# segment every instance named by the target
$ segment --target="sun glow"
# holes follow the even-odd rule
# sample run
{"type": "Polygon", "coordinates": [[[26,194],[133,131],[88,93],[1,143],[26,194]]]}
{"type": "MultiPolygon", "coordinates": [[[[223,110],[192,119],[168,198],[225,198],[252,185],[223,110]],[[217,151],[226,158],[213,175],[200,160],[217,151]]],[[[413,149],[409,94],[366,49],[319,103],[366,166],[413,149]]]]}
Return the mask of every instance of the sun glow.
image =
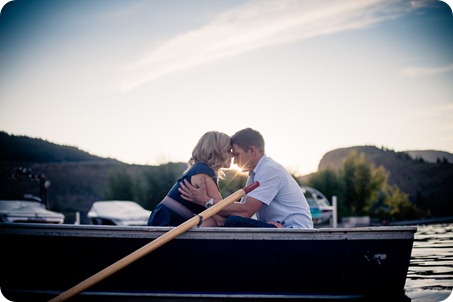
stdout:
{"type": "Polygon", "coordinates": [[[231,164],[230,169],[230,170],[238,172],[244,173],[246,172],[242,172],[242,169],[236,164],[231,164]]]}

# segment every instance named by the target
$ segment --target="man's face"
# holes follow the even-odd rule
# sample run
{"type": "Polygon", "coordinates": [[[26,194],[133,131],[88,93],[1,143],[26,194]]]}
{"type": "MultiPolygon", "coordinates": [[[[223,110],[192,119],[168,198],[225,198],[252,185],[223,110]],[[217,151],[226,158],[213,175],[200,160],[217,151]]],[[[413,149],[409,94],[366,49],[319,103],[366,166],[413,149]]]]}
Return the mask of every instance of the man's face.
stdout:
{"type": "Polygon", "coordinates": [[[232,147],[232,152],[234,159],[234,164],[235,164],[242,169],[241,170],[245,172],[253,170],[254,167],[252,166],[250,149],[245,151],[241,148],[235,144],[233,144],[232,147]]]}

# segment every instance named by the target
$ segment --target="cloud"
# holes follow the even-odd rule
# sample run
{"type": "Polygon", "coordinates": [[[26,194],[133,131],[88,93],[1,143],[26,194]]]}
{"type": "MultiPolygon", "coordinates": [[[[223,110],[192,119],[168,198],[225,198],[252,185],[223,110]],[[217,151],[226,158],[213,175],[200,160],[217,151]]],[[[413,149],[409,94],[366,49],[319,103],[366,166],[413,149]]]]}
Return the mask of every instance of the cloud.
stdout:
{"type": "Polygon", "coordinates": [[[440,67],[408,67],[404,69],[403,68],[402,74],[411,77],[415,77],[428,76],[442,73],[451,72],[453,71],[453,64],[451,64],[446,66],[440,67]]]}
{"type": "Polygon", "coordinates": [[[123,84],[123,91],[128,91],[166,75],[213,61],[261,48],[273,45],[306,39],[322,35],[327,35],[343,31],[366,28],[386,19],[398,17],[402,12],[405,6],[392,1],[390,6],[387,1],[375,0],[311,1],[287,0],[266,1],[260,0],[250,2],[216,16],[212,21],[202,27],[185,32],[165,42],[158,47],[149,51],[148,55],[128,65],[125,69],[126,77],[123,84]]]}

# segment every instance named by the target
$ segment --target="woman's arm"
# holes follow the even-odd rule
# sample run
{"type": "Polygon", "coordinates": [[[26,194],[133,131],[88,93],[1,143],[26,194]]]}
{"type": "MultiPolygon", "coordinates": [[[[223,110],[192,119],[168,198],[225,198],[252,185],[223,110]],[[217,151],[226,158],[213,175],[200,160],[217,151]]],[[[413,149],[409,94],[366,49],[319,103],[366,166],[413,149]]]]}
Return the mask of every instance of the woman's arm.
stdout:
{"type": "MultiPolygon", "coordinates": [[[[183,184],[182,182],[179,191],[183,199],[194,202],[200,205],[204,206],[207,201],[211,198],[215,199],[214,203],[218,202],[222,199],[219,192],[220,199],[207,194],[208,193],[207,184],[205,186],[202,182],[198,185],[190,184],[186,179],[183,184]]],[[[227,206],[221,210],[218,214],[227,217],[232,215],[236,215],[249,218],[253,216],[253,214],[261,208],[263,204],[260,200],[247,196],[245,203],[237,202],[233,203],[227,206]]],[[[215,184],[214,181],[211,182],[215,184]]]]}
{"type": "MultiPolygon", "coordinates": [[[[222,198],[217,185],[213,179],[209,175],[203,174],[198,174],[191,177],[191,181],[193,185],[198,187],[205,186],[207,195],[215,200],[221,200],[222,198]]],[[[216,214],[211,217],[207,219],[205,219],[201,225],[201,227],[216,227],[223,226],[226,218],[216,214]]],[[[202,206],[205,206],[205,202],[202,206]]]]}
{"type": "Polygon", "coordinates": [[[206,174],[202,173],[199,174],[193,175],[191,178],[191,182],[193,186],[200,188],[200,187],[205,186],[206,190],[207,200],[202,204],[200,204],[200,202],[196,202],[204,207],[205,203],[205,202],[212,198],[215,200],[221,200],[222,198],[217,185],[213,179],[213,178],[206,174]]]}

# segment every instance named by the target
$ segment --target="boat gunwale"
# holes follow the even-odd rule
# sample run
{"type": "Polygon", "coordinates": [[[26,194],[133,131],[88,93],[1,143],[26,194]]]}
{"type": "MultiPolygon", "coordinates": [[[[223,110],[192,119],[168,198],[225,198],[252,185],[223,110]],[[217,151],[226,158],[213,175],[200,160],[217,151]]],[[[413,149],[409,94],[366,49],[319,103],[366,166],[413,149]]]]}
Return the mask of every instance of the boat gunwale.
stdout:
{"type": "MultiPolygon", "coordinates": [[[[408,239],[413,240],[418,227],[410,226],[380,226],[376,227],[338,228],[293,229],[287,228],[282,229],[274,228],[193,228],[174,239],[196,239],[201,240],[205,239],[218,240],[222,240],[226,239],[233,240],[374,240],[391,239],[395,240],[408,239]]],[[[62,224],[58,225],[15,223],[2,223],[0,226],[0,235],[42,236],[63,237],[81,237],[139,239],[154,239],[172,230],[173,227],[124,226],[82,225],[70,225],[62,224]]]]}
{"type": "MultiPolygon", "coordinates": [[[[80,293],[74,299],[77,301],[87,301],[84,299],[97,299],[101,298],[118,299],[124,299],[128,301],[147,301],[147,299],[153,299],[152,301],[157,301],[155,299],[163,299],[171,301],[173,299],[203,299],[200,301],[210,301],[204,299],[231,299],[235,300],[240,299],[298,299],[332,299],[339,300],[362,299],[367,296],[362,293],[306,293],[260,293],[256,292],[252,293],[244,292],[245,293],[235,292],[230,293],[226,292],[177,292],[155,291],[140,291],[136,292],[122,291],[85,291],[80,293]]],[[[16,294],[35,296],[56,296],[62,293],[61,291],[49,290],[23,290],[7,289],[8,294],[16,294]]]]}

